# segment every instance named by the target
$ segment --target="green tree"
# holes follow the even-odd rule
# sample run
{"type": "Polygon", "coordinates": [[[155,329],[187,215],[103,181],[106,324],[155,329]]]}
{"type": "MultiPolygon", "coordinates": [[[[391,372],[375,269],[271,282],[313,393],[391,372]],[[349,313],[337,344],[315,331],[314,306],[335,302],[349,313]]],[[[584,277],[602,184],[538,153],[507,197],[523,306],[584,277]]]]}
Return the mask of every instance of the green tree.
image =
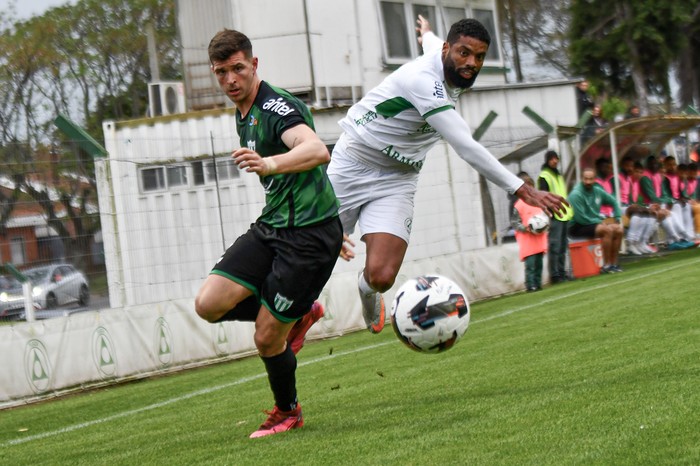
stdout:
{"type": "MultiPolygon", "coordinates": [[[[52,8],[44,14],[25,21],[13,21],[12,14],[0,15],[0,151],[3,155],[0,172],[15,181],[15,189],[27,194],[42,207],[50,225],[57,231],[68,248],[79,248],[78,256],[86,257],[88,244],[84,239],[99,229],[93,161],[57,131],[52,122],[60,112],[83,125],[96,141],[103,141],[102,120],[121,119],[144,116],[147,103],[147,84],[151,77],[145,26],[153,25],[163,79],[180,79],[181,53],[176,28],[176,0],[78,0],[75,4],[52,8]]],[[[0,225],[4,225],[17,199],[14,195],[2,197],[0,225]]]]}
{"type": "Polygon", "coordinates": [[[603,86],[608,92],[623,98],[636,99],[643,115],[649,114],[649,97],[653,95],[662,96],[670,107],[671,98],[668,77],[671,66],[677,59],[680,51],[687,43],[682,29],[690,19],[690,3],[686,0],[646,0],[642,1],[622,0],[571,0],[570,53],[572,70],[603,86]]]}
{"type": "Polygon", "coordinates": [[[571,0],[500,0],[498,4],[501,27],[513,52],[513,58],[517,81],[523,81],[523,75],[520,63],[520,53],[530,52],[535,55],[536,65],[543,65],[555,70],[563,76],[568,76],[570,72],[567,52],[569,40],[568,31],[570,20],[569,4],[571,0]]]}
{"type": "Polygon", "coordinates": [[[690,105],[694,105],[700,109],[700,1],[695,6],[688,23],[683,28],[683,34],[688,38],[688,46],[681,50],[678,62],[676,75],[679,83],[679,102],[681,108],[685,108],[690,105]]]}

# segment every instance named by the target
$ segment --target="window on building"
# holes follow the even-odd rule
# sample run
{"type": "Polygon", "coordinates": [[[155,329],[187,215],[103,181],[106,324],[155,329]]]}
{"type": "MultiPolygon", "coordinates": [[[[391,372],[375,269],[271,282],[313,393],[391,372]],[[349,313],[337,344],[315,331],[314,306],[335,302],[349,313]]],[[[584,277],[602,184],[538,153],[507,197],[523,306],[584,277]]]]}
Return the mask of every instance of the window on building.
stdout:
{"type": "Polygon", "coordinates": [[[451,25],[461,19],[472,17],[481,22],[490,33],[492,40],[486,57],[487,61],[500,61],[500,48],[495,21],[494,11],[487,9],[477,9],[453,7],[443,7],[404,0],[380,1],[384,53],[386,64],[401,64],[406,62],[422,53],[422,49],[418,44],[416,32],[416,19],[419,13],[428,19],[434,32],[441,38],[445,38],[451,25]]]}
{"type": "Polygon", "coordinates": [[[205,183],[204,166],[202,161],[192,161],[193,181],[195,186],[203,185],[205,183]]]}
{"type": "Polygon", "coordinates": [[[164,167],[150,167],[148,168],[144,168],[140,170],[142,189],[144,192],[162,190],[166,188],[165,175],[165,171],[164,167]]]}
{"type": "Polygon", "coordinates": [[[482,23],[489,33],[492,41],[486,55],[486,60],[500,60],[500,49],[493,11],[484,9],[473,9],[472,11],[474,19],[475,19],[482,23]]]}
{"type": "Polygon", "coordinates": [[[216,172],[214,167],[214,163],[210,161],[205,162],[205,172],[207,181],[212,182],[216,180],[217,174],[219,181],[239,178],[240,176],[239,170],[233,160],[229,157],[227,157],[216,160],[216,172]]]}
{"type": "Polygon", "coordinates": [[[178,165],[176,166],[171,166],[167,168],[167,184],[168,188],[179,186],[188,186],[187,170],[185,165],[178,165]]]}
{"type": "Polygon", "coordinates": [[[11,262],[15,265],[22,265],[26,263],[26,259],[25,244],[23,237],[17,236],[19,237],[12,237],[10,241],[10,246],[11,262]]]}

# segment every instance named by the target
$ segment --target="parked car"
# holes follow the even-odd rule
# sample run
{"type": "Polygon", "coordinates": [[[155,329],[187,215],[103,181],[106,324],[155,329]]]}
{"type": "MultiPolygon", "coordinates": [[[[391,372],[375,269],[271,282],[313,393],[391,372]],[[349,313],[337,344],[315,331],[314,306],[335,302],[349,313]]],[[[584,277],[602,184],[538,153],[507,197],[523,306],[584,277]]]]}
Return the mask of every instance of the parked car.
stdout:
{"type": "Polygon", "coordinates": [[[87,306],[90,297],[88,280],[85,275],[70,264],[54,264],[25,270],[23,273],[32,284],[32,295],[36,306],[41,309],[53,309],[68,304],[76,303],[82,306],[87,306]]]}
{"type": "Polygon", "coordinates": [[[22,283],[14,277],[10,275],[0,275],[0,318],[9,320],[18,318],[24,311],[24,299],[22,283]]]}

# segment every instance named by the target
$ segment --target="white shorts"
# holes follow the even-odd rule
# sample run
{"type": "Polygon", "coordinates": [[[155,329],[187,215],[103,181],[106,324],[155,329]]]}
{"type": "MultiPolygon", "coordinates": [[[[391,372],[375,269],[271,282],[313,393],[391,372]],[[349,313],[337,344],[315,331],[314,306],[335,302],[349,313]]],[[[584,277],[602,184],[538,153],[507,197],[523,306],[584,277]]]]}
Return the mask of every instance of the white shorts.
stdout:
{"type": "MultiPolygon", "coordinates": [[[[401,238],[408,244],[413,220],[414,197],[417,187],[418,173],[413,170],[391,169],[358,161],[352,150],[348,148],[346,137],[341,137],[334,149],[327,172],[340,203],[340,217],[346,234],[352,234],[358,222],[361,235],[372,233],[389,233],[401,238]]],[[[377,157],[384,157],[382,153],[377,152],[377,157]]]]}

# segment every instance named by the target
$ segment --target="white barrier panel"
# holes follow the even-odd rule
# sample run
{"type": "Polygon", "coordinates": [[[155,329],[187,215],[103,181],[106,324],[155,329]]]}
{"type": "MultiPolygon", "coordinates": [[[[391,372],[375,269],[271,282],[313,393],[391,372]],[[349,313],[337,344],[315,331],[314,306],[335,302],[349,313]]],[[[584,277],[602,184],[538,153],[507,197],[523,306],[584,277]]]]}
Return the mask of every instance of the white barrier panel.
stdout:
{"type": "MultiPolygon", "coordinates": [[[[210,324],[195,316],[192,299],[128,308],[75,313],[68,316],[32,322],[23,322],[0,327],[0,354],[4,355],[0,378],[0,408],[19,405],[83,389],[149,376],[204,364],[256,354],[253,339],[253,324],[237,322],[210,324]]],[[[502,246],[404,263],[394,287],[384,295],[388,313],[396,289],[408,278],[427,273],[438,273],[452,278],[466,291],[471,302],[493,296],[509,293],[523,288],[523,265],[519,260],[515,243],[502,246]]],[[[327,310],[324,318],[309,331],[308,338],[315,339],[341,335],[364,327],[356,286],[357,271],[335,272],[320,297],[327,310]]]]}

